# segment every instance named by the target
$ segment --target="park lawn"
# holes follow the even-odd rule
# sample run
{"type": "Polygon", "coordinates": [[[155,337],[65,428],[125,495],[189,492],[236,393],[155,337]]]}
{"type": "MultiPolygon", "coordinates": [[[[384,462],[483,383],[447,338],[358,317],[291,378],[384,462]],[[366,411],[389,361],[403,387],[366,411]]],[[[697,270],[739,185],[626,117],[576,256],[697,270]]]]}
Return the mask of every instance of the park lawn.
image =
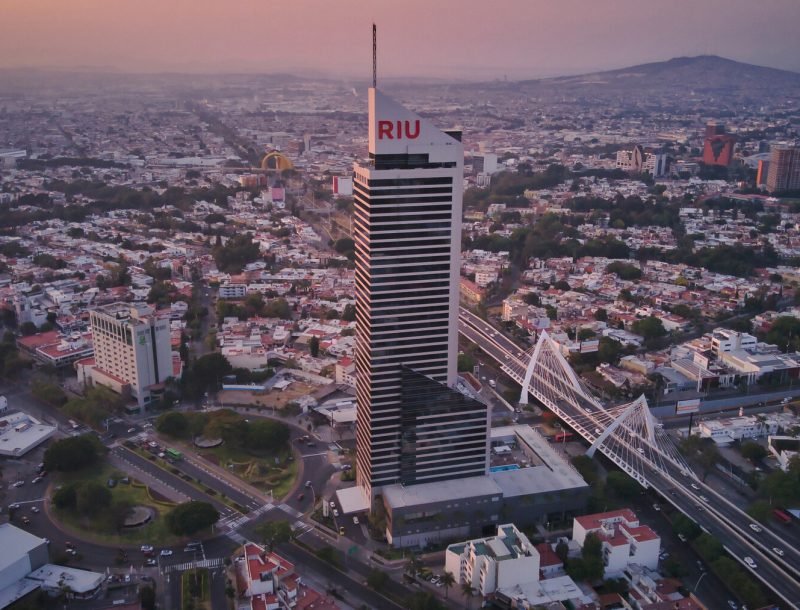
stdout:
{"type": "MultiPolygon", "coordinates": [[[[145,486],[132,478],[128,485],[119,483],[111,489],[112,501],[125,501],[132,505],[142,505],[155,509],[156,514],[150,522],[144,526],[116,532],[102,531],[99,527],[101,522],[77,515],[73,512],[51,508],[52,515],[59,521],[65,529],[74,533],[76,537],[104,544],[133,545],[158,541],[158,545],[169,546],[179,543],[181,539],[170,532],[166,525],[166,515],[173,509],[169,502],[161,503],[154,501],[145,486]]],[[[127,475],[106,463],[100,463],[77,472],[59,474],[57,481],[62,485],[90,481],[94,481],[106,487],[109,477],[118,480],[127,475]]]]}
{"type": "Polygon", "coordinates": [[[208,570],[201,568],[194,568],[196,569],[184,571],[181,576],[181,608],[191,607],[195,610],[212,610],[210,598],[210,580],[208,570]]]}
{"type": "Polygon", "coordinates": [[[292,455],[290,449],[285,449],[274,454],[253,454],[243,449],[232,447],[226,442],[218,447],[207,449],[197,449],[198,453],[216,463],[249,484],[264,491],[272,490],[273,497],[279,499],[286,495],[293,486],[297,475],[297,463],[287,458],[292,455]],[[278,463],[274,463],[277,457],[278,463]]]}

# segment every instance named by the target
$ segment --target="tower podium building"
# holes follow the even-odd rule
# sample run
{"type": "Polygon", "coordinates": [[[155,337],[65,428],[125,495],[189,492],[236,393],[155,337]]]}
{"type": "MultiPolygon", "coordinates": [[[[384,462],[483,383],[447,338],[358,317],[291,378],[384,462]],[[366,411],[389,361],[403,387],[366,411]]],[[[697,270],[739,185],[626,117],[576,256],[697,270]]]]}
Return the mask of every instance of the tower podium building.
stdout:
{"type": "Polygon", "coordinates": [[[139,308],[127,303],[114,303],[90,311],[90,319],[94,348],[94,365],[88,368],[83,380],[105,386],[120,394],[130,394],[137,402],[140,408],[160,397],[164,389],[164,383],[173,373],[169,319],[155,317],[149,307],[139,308]]]}
{"type": "Polygon", "coordinates": [[[453,389],[457,379],[459,287],[463,174],[463,152],[460,132],[440,130],[373,87],[369,92],[369,158],[355,164],[353,186],[354,205],[353,226],[356,260],[356,305],[357,335],[355,360],[357,404],[356,451],[356,486],[336,491],[345,515],[371,509],[384,514],[386,541],[399,547],[424,546],[433,541],[487,534],[506,520],[527,524],[563,518],[584,506],[589,489],[579,474],[556,453],[541,436],[527,426],[490,429],[487,406],[453,389]],[[526,456],[525,466],[489,468],[492,443],[514,443],[526,456]]]}
{"type": "Polygon", "coordinates": [[[369,89],[369,159],[354,166],[354,236],[356,260],[357,374],[357,483],[371,499],[383,485],[427,483],[485,474],[487,467],[487,406],[450,390],[456,379],[463,172],[463,150],[459,131],[442,131],[374,88],[369,89]]]}

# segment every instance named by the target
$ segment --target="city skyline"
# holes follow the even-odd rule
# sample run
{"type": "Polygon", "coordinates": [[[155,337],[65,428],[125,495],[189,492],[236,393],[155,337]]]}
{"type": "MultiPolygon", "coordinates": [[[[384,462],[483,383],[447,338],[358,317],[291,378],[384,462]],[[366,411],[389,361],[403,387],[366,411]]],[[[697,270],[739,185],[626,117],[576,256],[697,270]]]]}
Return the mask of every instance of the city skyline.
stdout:
{"type": "Polygon", "coordinates": [[[688,8],[682,4],[641,7],[628,0],[616,3],[613,8],[583,4],[578,0],[570,0],[555,7],[542,2],[505,2],[491,13],[473,2],[425,4],[412,0],[402,12],[383,2],[366,8],[361,1],[349,0],[332,5],[309,0],[277,8],[247,1],[233,7],[206,1],[161,6],[149,0],[133,5],[105,5],[94,0],[82,0],[66,5],[49,1],[31,5],[16,0],[6,3],[0,34],[0,68],[56,68],[130,72],[255,73],[290,73],[363,78],[370,73],[369,24],[374,20],[379,26],[379,75],[386,77],[428,77],[473,80],[500,78],[520,79],[587,73],[684,56],[717,55],[744,62],[800,72],[800,40],[791,32],[800,19],[800,5],[790,0],[775,0],[757,5],[742,5],[732,12],[723,0],[706,0],[688,8]],[[405,43],[413,31],[414,47],[405,43]]]}

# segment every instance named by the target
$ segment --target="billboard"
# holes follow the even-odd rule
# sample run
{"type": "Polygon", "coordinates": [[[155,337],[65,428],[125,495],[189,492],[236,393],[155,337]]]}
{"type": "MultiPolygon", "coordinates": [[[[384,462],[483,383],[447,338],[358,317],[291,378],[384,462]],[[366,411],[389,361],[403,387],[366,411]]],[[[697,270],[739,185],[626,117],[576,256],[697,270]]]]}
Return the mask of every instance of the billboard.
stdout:
{"type": "Polygon", "coordinates": [[[692,399],[688,400],[678,401],[676,405],[676,415],[687,415],[687,414],[699,412],[700,408],[700,399],[692,399]]]}

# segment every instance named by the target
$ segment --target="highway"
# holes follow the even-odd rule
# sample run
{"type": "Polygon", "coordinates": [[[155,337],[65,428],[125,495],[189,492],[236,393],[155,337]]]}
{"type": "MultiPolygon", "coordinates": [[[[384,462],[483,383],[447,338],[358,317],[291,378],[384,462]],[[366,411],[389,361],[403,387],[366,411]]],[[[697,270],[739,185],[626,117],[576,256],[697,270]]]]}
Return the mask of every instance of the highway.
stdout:
{"type": "MultiPolygon", "coordinates": [[[[800,550],[787,545],[778,534],[763,525],[758,525],[759,531],[754,531],[749,525],[754,522],[740,509],[701,481],[691,472],[659,453],[658,449],[641,444],[637,447],[629,446],[615,434],[612,443],[601,445],[599,450],[605,453],[622,452],[629,465],[628,471],[633,470],[668,501],[723,543],[730,554],[755,576],[793,608],[800,608],[800,550]],[[755,569],[744,562],[744,557],[750,557],[756,564],[755,569]],[[783,552],[783,557],[773,550],[778,549],[783,552]]],[[[460,312],[460,333],[494,359],[519,383],[523,378],[512,369],[524,370],[528,363],[522,360],[526,351],[485,321],[463,309],[460,312]]],[[[574,429],[592,443],[611,420],[600,413],[593,413],[587,404],[576,405],[568,400],[558,400],[558,404],[544,404],[549,408],[566,413],[567,423],[575,423],[574,429]]],[[[615,462],[619,462],[620,455],[610,456],[615,462]]]]}

